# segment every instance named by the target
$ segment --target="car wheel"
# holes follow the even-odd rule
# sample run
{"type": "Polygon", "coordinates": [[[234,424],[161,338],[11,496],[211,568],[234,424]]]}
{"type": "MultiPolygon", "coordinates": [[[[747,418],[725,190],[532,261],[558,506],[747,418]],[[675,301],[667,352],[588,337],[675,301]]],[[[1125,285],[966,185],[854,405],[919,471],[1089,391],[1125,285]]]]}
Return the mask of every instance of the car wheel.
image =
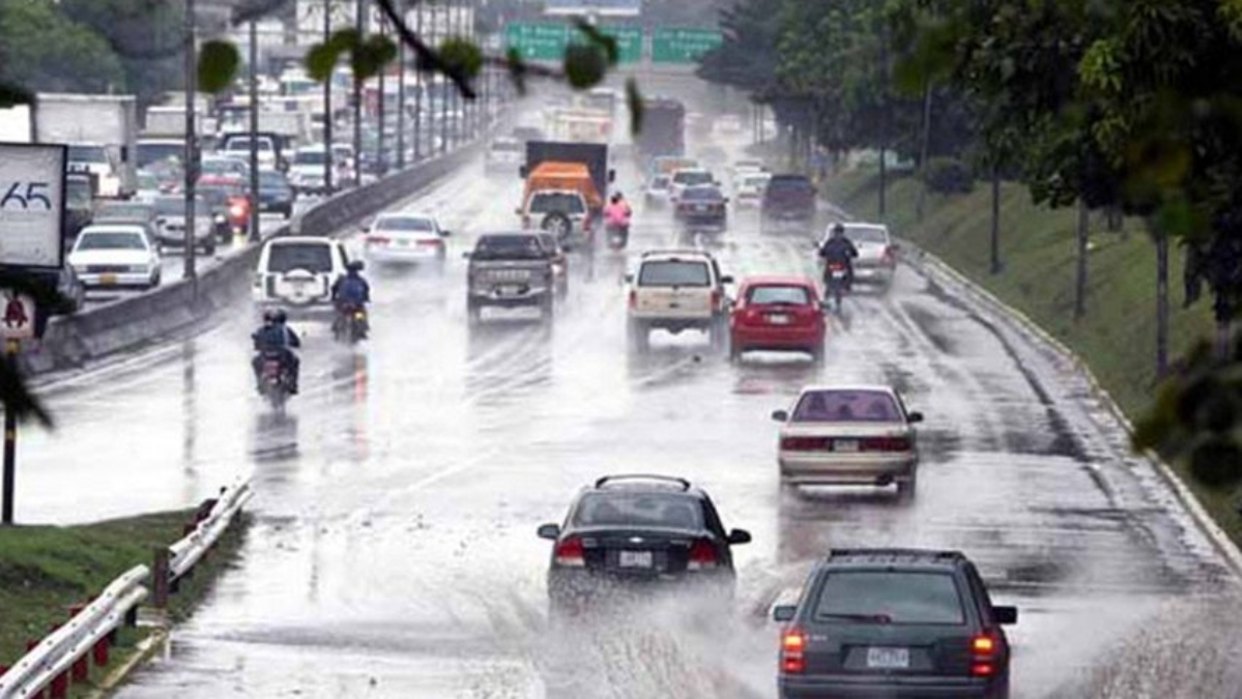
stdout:
{"type": "Polygon", "coordinates": [[[480,305],[473,301],[467,300],[467,309],[468,321],[470,325],[478,325],[481,321],[481,309],[480,305]]]}
{"type": "Polygon", "coordinates": [[[649,347],[649,329],[645,324],[640,321],[630,320],[627,326],[627,336],[630,347],[635,351],[640,352],[645,352],[649,347]]]}
{"type": "Polygon", "coordinates": [[[917,483],[917,474],[912,472],[908,479],[897,481],[897,489],[898,499],[902,502],[908,502],[913,499],[916,491],[917,483]]]}
{"type": "Polygon", "coordinates": [[[824,349],[822,344],[809,347],[808,351],[812,358],[813,363],[818,365],[823,363],[824,359],[824,349]]]}

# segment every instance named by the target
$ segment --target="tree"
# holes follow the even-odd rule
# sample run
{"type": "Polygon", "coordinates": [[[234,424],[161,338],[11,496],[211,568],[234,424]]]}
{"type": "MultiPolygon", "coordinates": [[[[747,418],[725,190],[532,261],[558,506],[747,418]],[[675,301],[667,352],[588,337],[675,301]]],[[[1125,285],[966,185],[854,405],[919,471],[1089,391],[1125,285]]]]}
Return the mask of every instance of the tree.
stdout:
{"type": "Polygon", "coordinates": [[[139,104],[144,106],[152,103],[169,90],[183,86],[182,54],[184,50],[183,3],[144,0],[61,0],[60,7],[66,17],[92,29],[105,40],[120,59],[125,74],[129,92],[135,95],[139,104]]]}
{"type": "Polygon", "coordinates": [[[51,0],[0,0],[0,84],[32,92],[91,92],[124,91],[127,83],[120,60],[104,40],[89,28],[67,18],[51,0]]]}

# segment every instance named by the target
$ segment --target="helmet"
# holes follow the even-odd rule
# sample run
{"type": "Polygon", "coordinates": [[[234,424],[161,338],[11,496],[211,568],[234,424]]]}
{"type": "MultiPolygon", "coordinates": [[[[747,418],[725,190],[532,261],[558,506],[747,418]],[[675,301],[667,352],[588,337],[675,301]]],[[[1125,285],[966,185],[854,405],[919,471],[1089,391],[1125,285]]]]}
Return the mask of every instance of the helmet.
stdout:
{"type": "Polygon", "coordinates": [[[359,260],[352,260],[346,264],[346,269],[351,272],[361,272],[365,265],[359,260]]]}
{"type": "Polygon", "coordinates": [[[831,234],[834,238],[845,234],[845,228],[843,224],[838,222],[832,226],[831,230],[831,234]]]}
{"type": "Polygon", "coordinates": [[[265,323],[273,323],[278,322],[277,318],[278,318],[279,311],[275,309],[268,309],[263,312],[263,319],[265,323]]]}
{"type": "Polygon", "coordinates": [[[274,318],[275,322],[282,324],[286,323],[288,319],[288,316],[285,310],[281,309],[274,310],[274,318]]]}
{"type": "Polygon", "coordinates": [[[615,202],[619,202],[624,199],[623,193],[618,190],[613,193],[612,200],[615,202]]]}

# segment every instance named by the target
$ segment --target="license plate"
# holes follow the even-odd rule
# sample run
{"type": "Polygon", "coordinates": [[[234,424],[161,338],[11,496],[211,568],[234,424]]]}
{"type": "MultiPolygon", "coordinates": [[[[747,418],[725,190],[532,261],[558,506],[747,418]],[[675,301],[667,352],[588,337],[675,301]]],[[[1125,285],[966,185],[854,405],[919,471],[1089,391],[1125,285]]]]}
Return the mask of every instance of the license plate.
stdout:
{"type": "Polygon", "coordinates": [[[857,452],[859,449],[859,444],[857,440],[849,439],[838,439],[833,441],[833,451],[840,452],[857,452]]]}
{"type": "Polygon", "coordinates": [[[697,205],[693,207],[695,211],[700,212],[705,212],[709,210],[709,207],[705,205],[697,205]]]}
{"type": "Polygon", "coordinates": [[[831,277],[834,279],[842,279],[846,278],[847,274],[846,270],[831,270],[831,277]]]}
{"type": "Polygon", "coordinates": [[[112,273],[109,273],[100,275],[100,285],[115,285],[117,282],[117,275],[112,273]]]}
{"type": "Polygon", "coordinates": [[[767,316],[767,319],[770,324],[779,325],[788,325],[791,321],[790,315],[785,314],[773,314],[767,316]]]}
{"type": "Polygon", "coordinates": [[[908,669],[910,665],[910,658],[909,649],[905,648],[877,647],[869,647],[867,653],[867,667],[873,669],[908,669]]]}
{"type": "Polygon", "coordinates": [[[626,551],[624,550],[619,552],[619,556],[618,563],[620,567],[627,568],[652,568],[654,561],[653,553],[650,551],[626,551]]]}
{"type": "Polygon", "coordinates": [[[498,287],[498,293],[503,296],[515,296],[521,294],[521,288],[517,286],[509,285],[498,287]]]}

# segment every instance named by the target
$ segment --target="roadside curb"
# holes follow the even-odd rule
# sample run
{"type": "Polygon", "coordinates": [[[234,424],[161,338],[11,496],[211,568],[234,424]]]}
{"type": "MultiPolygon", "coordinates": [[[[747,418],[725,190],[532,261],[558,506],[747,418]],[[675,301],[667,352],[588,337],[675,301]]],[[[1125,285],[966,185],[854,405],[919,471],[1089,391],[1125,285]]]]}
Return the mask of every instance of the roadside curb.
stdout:
{"type": "Polygon", "coordinates": [[[167,647],[170,637],[170,630],[165,626],[156,626],[149,635],[138,643],[134,653],[128,657],[126,661],[108,673],[91,692],[87,695],[88,699],[103,699],[113,694],[120,686],[126,682],[133,673],[152,659],[155,655],[167,647]]]}
{"type": "MultiPolygon", "coordinates": [[[[1068,359],[1074,366],[1076,372],[1085,378],[1093,395],[1126,431],[1129,436],[1134,434],[1133,424],[1108,392],[1102,387],[1086,362],[1075,352],[1040,326],[1023,312],[1008,305],[993,294],[933,254],[903,238],[902,245],[918,255],[917,261],[905,255],[903,261],[918,272],[929,279],[938,274],[948,278],[971,294],[991,311],[1014,323],[1050,349],[1068,359]]],[[[1176,472],[1157,453],[1146,449],[1141,455],[1153,466],[1155,471],[1166,483],[1202,532],[1220,554],[1235,576],[1234,584],[1242,584],[1242,551],[1207,512],[1194,494],[1176,472]]]]}

